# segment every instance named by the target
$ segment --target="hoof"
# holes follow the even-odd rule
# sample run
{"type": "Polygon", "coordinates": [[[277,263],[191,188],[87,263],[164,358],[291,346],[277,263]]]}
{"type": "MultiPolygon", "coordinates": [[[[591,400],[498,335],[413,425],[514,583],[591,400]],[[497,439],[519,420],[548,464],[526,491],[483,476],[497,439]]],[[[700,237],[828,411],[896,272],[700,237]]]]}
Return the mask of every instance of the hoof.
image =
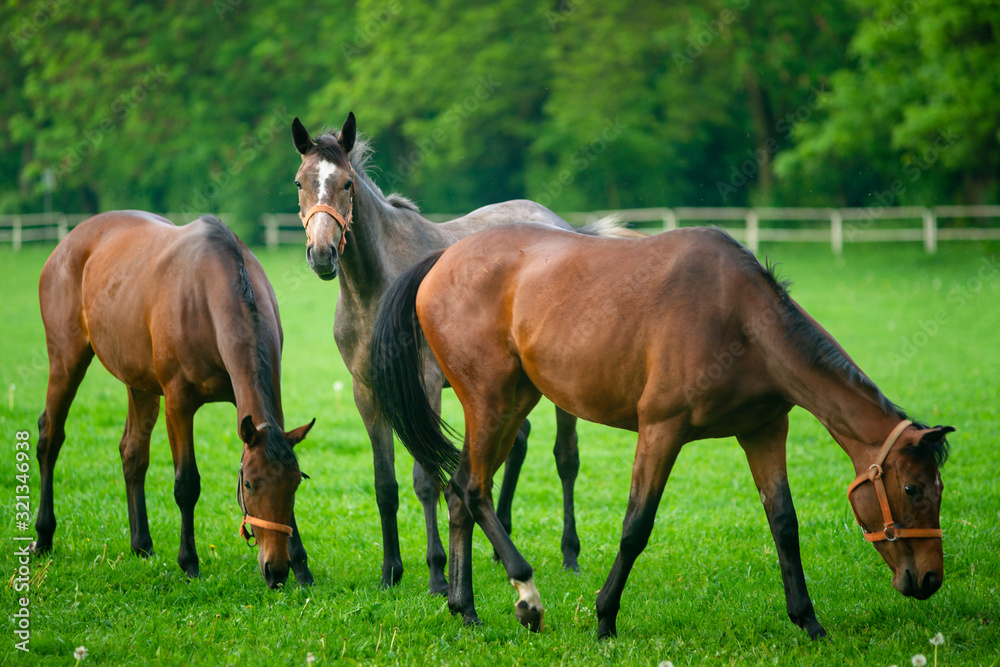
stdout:
{"type": "Polygon", "coordinates": [[[385,589],[391,588],[401,581],[403,574],[403,567],[401,563],[398,563],[390,565],[383,565],[382,576],[380,584],[380,588],[385,589]]]}
{"type": "Polygon", "coordinates": [[[818,622],[815,622],[806,627],[806,628],[811,640],[815,641],[826,638],[827,634],[825,630],[818,622]]]}
{"type": "Polygon", "coordinates": [[[483,625],[475,611],[471,612],[463,615],[463,625],[467,627],[471,627],[483,625]]]}
{"type": "Polygon", "coordinates": [[[616,625],[613,623],[606,624],[602,622],[599,624],[597,636],[598,640],[606,640],[616,638],[617,634],[616,625]]]}
{"type": "Polygon", "coordinates": [[[431,580],[429,587],[429,594],[437,596],[447,596],[449,591],[449,585],[446,579],[442,578],[441,580],[431,580]]]}
{"type": "Polygon", "coordinates": [[[149,547],[132,548],[132,552],[136,557],[149,559],[150,558],[155,557],[155,553],[151,544],[149,547]]]}
{"type": "Polygon", "coordinates": [[[519,623],[534,632],[541,632],[543,628],[543,611],[536,606],[530,605],[527,601],[522,599],[516,604],[515,609],[516,616],[519,623]]]}
{"type": "Polygon", "coordinates": [[[295,577],[297,584],[304,587],[308,587],[314,585],[314,578],[310,571],[307,569],[302,572],[296,572],[295,577]]]}
{"type": "Polygon", "coordinates": [[[52,545],[51,541],[44,542],[36,540],[30,543],[28,548],[30,552],[37,555],[46,554],[52,551],[52,545]]]}
{"type": "Polygon", "coordinates": [[[577,561],[575,557],[570,558],[564,558],[563,565],[564,570],[571,571],[575,573],[578,573],[580,569],[577,561]]]}

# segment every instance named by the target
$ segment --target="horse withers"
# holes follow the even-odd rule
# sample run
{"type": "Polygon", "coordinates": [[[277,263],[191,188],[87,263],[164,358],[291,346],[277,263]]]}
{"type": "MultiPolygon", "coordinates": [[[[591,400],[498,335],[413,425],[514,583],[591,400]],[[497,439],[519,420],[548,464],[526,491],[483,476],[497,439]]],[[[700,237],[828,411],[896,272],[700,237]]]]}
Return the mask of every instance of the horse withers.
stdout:
{"type": "Polygon", "coordinates": [[[244,516],[239,532],[249,539],[248,524],[256,528],[259,568],[269,588],[283,586],[292,567],[300,584],[313,582],[294,516],[294,495],[302,477],[292,448],[305,437],[313,423],[285,432],[280,397],[280,362],[282,334],[275,295],[258,260],[227,226],[209,215],[180,228],[154,214],[137,211],[103,212],[79,224],[55,249],[41,272],[39,292],[50,367],[45,409],[39,420],[38,458],[41,478],[41,495],[33,547],[36,552],[50,551],[56,524],[53,506],[53,470],[65,436],[65,423],[71,403],[94,355],[128,390],[128,413],[120,448],[126,490],[132,551],[141,556],[153,555],[144,490],[151,434],[163,395],[168,435],[175,471],[174,495],[181,514],[180,567],[192,578],[200,576],[193,527],[195,505],[200,493],[200,477],[194,456],[193,415],[205,403],[227,401],[236,404],[243,450],[238,477],[238,500],[244,516]]]}
{"type": "Polygon", "coordinates": [[[786,473],[786,443],[789,409],[798,404],[816,416],[851,458],[857,475],[847,491],[861,528],[893,571],[893,585],[902,594],[925,600],[944,580],[939,514],[942,488],[939,466],[946,459],[948,427],[912,424],[877,388],[828,333],[791,298],[785,288],[747,249],[718,229],[683,229],[644,239],[599,239],[531,225],[512,225],[475,234],[415,265],[388,290],[381,306],[372,343],[372,376],[377,405],[410,451],[440,483],[449,485],[451,587],[448,606],[468,623],[477,623],[471,577],[472,524],[480,525],[500,555],[510,581],[520,594],[514,612],[521,623],[537,630],[542,626],[543,606],[529,566],[495,517],[491,492],[492,477],[510,449],[519,422],[543,395],[579,418],[638,432],[638,442],[619,552],[597,600],[598,636],[614,636],[623,588],[634,563],[646,545],[667,478],[682,446],[693,440],[735,436],[744,450],[778,550],[789,618],[815,638],[825,635],[808,594],[799,551],[798,527],[786,473]],[[461,453],[451,444],[422,392],[415,341],[423,335],[465,410],[465,443],[461,453]]]}

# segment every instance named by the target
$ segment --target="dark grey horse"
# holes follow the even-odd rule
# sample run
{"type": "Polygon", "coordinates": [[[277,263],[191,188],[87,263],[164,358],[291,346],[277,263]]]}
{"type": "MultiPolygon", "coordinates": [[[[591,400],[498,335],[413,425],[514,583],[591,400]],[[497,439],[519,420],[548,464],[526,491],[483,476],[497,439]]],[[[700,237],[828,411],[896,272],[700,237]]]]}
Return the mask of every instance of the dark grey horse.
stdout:
{"type": "MultiPolygon", "coordinates": [[[[398,489],[394,468],[393,434],[388,422],[374,411],[369,370],[369,346],[380,296],[402,272],[432,251],[441,249],[478,230],[510,222],[533,222],[571,230],[569,224],[543,206],[523,199],[489,205],[444,224],[435,224],[421,216],[416,205],[398,194],[385,195],[365,172],[371,151],[367,142],[357,137],[355,116],[351,112],[338,135],[328,133],[313,139],[296,117],[292,126],[293,142],[303,161],[296,175],[301,214],[307,237],[307,259],[319,278],[329,281],[339,276],[340,288],[336,309],[334,335],[339,350],[352,376],[355,401],[369,434],[373,451],[376,497],[382,525],[383,549],[382,586],[392,586],[400,580],[403,570],[397,529],[398,489]]],[[[563,566],[575,570],[580,547],[574,520],[573,489],[579,466],[575,417],[557,408],[557,432],[554,452],[564,494],[563,566]]],[[[438,488],[419,464],[413,468],[414,488],[424,508],[428,544],[427,551],[431,593],[447,594],[448,584],[444,571],[446,559],[437,528],[438,488]]],[[[496,514],[509,534],[511,529],[511,503],[517,478],[526,453],[529,424],[525,420],[507,462],[496,514]]],[[[422,341],[414,342],[424,347],[424,384],[435,408],[439,413],[443,375],[422,341]]],[[[604,235],[629,235],[628,231],[607,220],[583,229],[585,233],[604,235]]]]}

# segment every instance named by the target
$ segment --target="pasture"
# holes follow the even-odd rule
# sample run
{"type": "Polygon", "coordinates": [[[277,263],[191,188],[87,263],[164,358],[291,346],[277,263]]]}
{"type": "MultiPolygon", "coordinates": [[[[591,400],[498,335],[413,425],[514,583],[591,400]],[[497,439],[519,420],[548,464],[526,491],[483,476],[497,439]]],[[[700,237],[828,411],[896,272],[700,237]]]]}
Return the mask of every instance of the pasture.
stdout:
{"type": "MultiPolygon", "coordinates": [[[[449,614],[444,598],[428,596],[422,512],[410,484],[411,456],[397,446],[400,536],[406,570],[400,586],[378,589],[381,545],[368,439],[352,402],[349,377],[331,338],[337,282],[323,283],[309,271],[301,247],[257,252],[277,293],[285,336],[282,383],[286,423],[292,427],[317,417],[316,427],[297,449],[303,471],[310,475],[297,494],[296,515],[317,584],[306,590],[291,583],[281,591],[266,590],[253,553],[237,535],[236,477],[241,449],[232,405],[208,405],[196,415],[194,441],[203,483],[194,526],[203,577],[190,583],[176,564],[180,518],[173,497],[173,471],[162,416],[154,432],[146,491],[155,557],[144,561],[130,555],[127,512],[118,449],[126,411],[126,389],[94,361],[73,406],[55,476],[56,530],[53,553],[30,561],[30,655],[14,651],[13,625],[8,621],[0,660],[9,664],[70,663],[75,646],[86,645],[94,664],[305,664],[310,652],[319,664],[508,664],[517,663],[727,665],[904,665],[917,653],[934,656],[927,639],[941,631],[947,639],[937,652],[940,665],[1000,665],[1000,485],[997,481],[1000,430],[1000,261],[996,247],[946,243],[931,257],[917,244],[849,246],[840,258],[826,248],[782,244],[764,248],[793,282],[792,295],[831,332],[888,396],[922,422],[955,426],[950,459],[943,469],[945,581],[940,591],[924,603],[902,597],[891,587],[889,570],[857,529],[845,492],[853,474],[847,457],[809,413],[793,409],[788,448],[789,478],[799,517],[803,563],[816,613],[831,637],[815,643],[788,621],[773,541],[742,452],[733,439],[693,442],[683,450],[666,488],[649,545],[637,563],[623,597],[618,639],[596,642],[595,599],[617,550],[635,444],[634,434],[581,422],[576,510],[582,548],[578,575],[560,569],[561,495],[551,451],[555,427],[552,408],[544,402],[533,412],[529,451],[514,504],[513,539],[532,566],[546,609],[546,632],[533,636],[516,623],[512,611],[515,596],[481,531],[474,538],[476,603],[483,626],[468,629],[449,614]]],[[[17,254],[0,248],[2,297],[0,377],[4,520],[3,616],[17,610],[15,536],[35,535],[14,522],[15,432],[29,430],[35,445],[48,368],[37,299],[38,274],[52,247],[30,247],[17,254]]],[[[459,403],[446,391],[445,418],[460,429],[459,403]]],[[[37,468],[32,450],[31,523],[37,508],[37,468]]],[[[446,507],[440,505],[439,526],[447,538],[446,507]]]]}

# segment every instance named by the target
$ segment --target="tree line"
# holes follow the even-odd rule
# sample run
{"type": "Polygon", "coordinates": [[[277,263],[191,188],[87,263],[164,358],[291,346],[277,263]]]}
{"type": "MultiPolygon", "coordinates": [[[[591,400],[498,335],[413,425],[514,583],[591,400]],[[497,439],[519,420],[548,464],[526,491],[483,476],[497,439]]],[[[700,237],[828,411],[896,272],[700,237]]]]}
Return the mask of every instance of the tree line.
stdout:
{"type": "Polygon", "coordinates": [[[498,0],[487,3],[424,0],[143,2],[6,1],[0,8],[4,54],[0,77],[0,212],[93,211],[127,207],[192,213],[234,210],[243,221],[256,220],[261,213],[297,210],[293,178],[298,159],[290,140],[290,123],[299,116],[312,132],[338,127],[351,109],[376,149],[374,178],[386,189],[405,193],[428,211],[459,213],[494,201],[527,196],[560,211],[652,206],[795,205],[852,206],[997,202],[1000,167],[999,2],[934,0],[819,0],[806,4],[784,0],[695,0],[681,5],[620,0],[498,0]]]}

